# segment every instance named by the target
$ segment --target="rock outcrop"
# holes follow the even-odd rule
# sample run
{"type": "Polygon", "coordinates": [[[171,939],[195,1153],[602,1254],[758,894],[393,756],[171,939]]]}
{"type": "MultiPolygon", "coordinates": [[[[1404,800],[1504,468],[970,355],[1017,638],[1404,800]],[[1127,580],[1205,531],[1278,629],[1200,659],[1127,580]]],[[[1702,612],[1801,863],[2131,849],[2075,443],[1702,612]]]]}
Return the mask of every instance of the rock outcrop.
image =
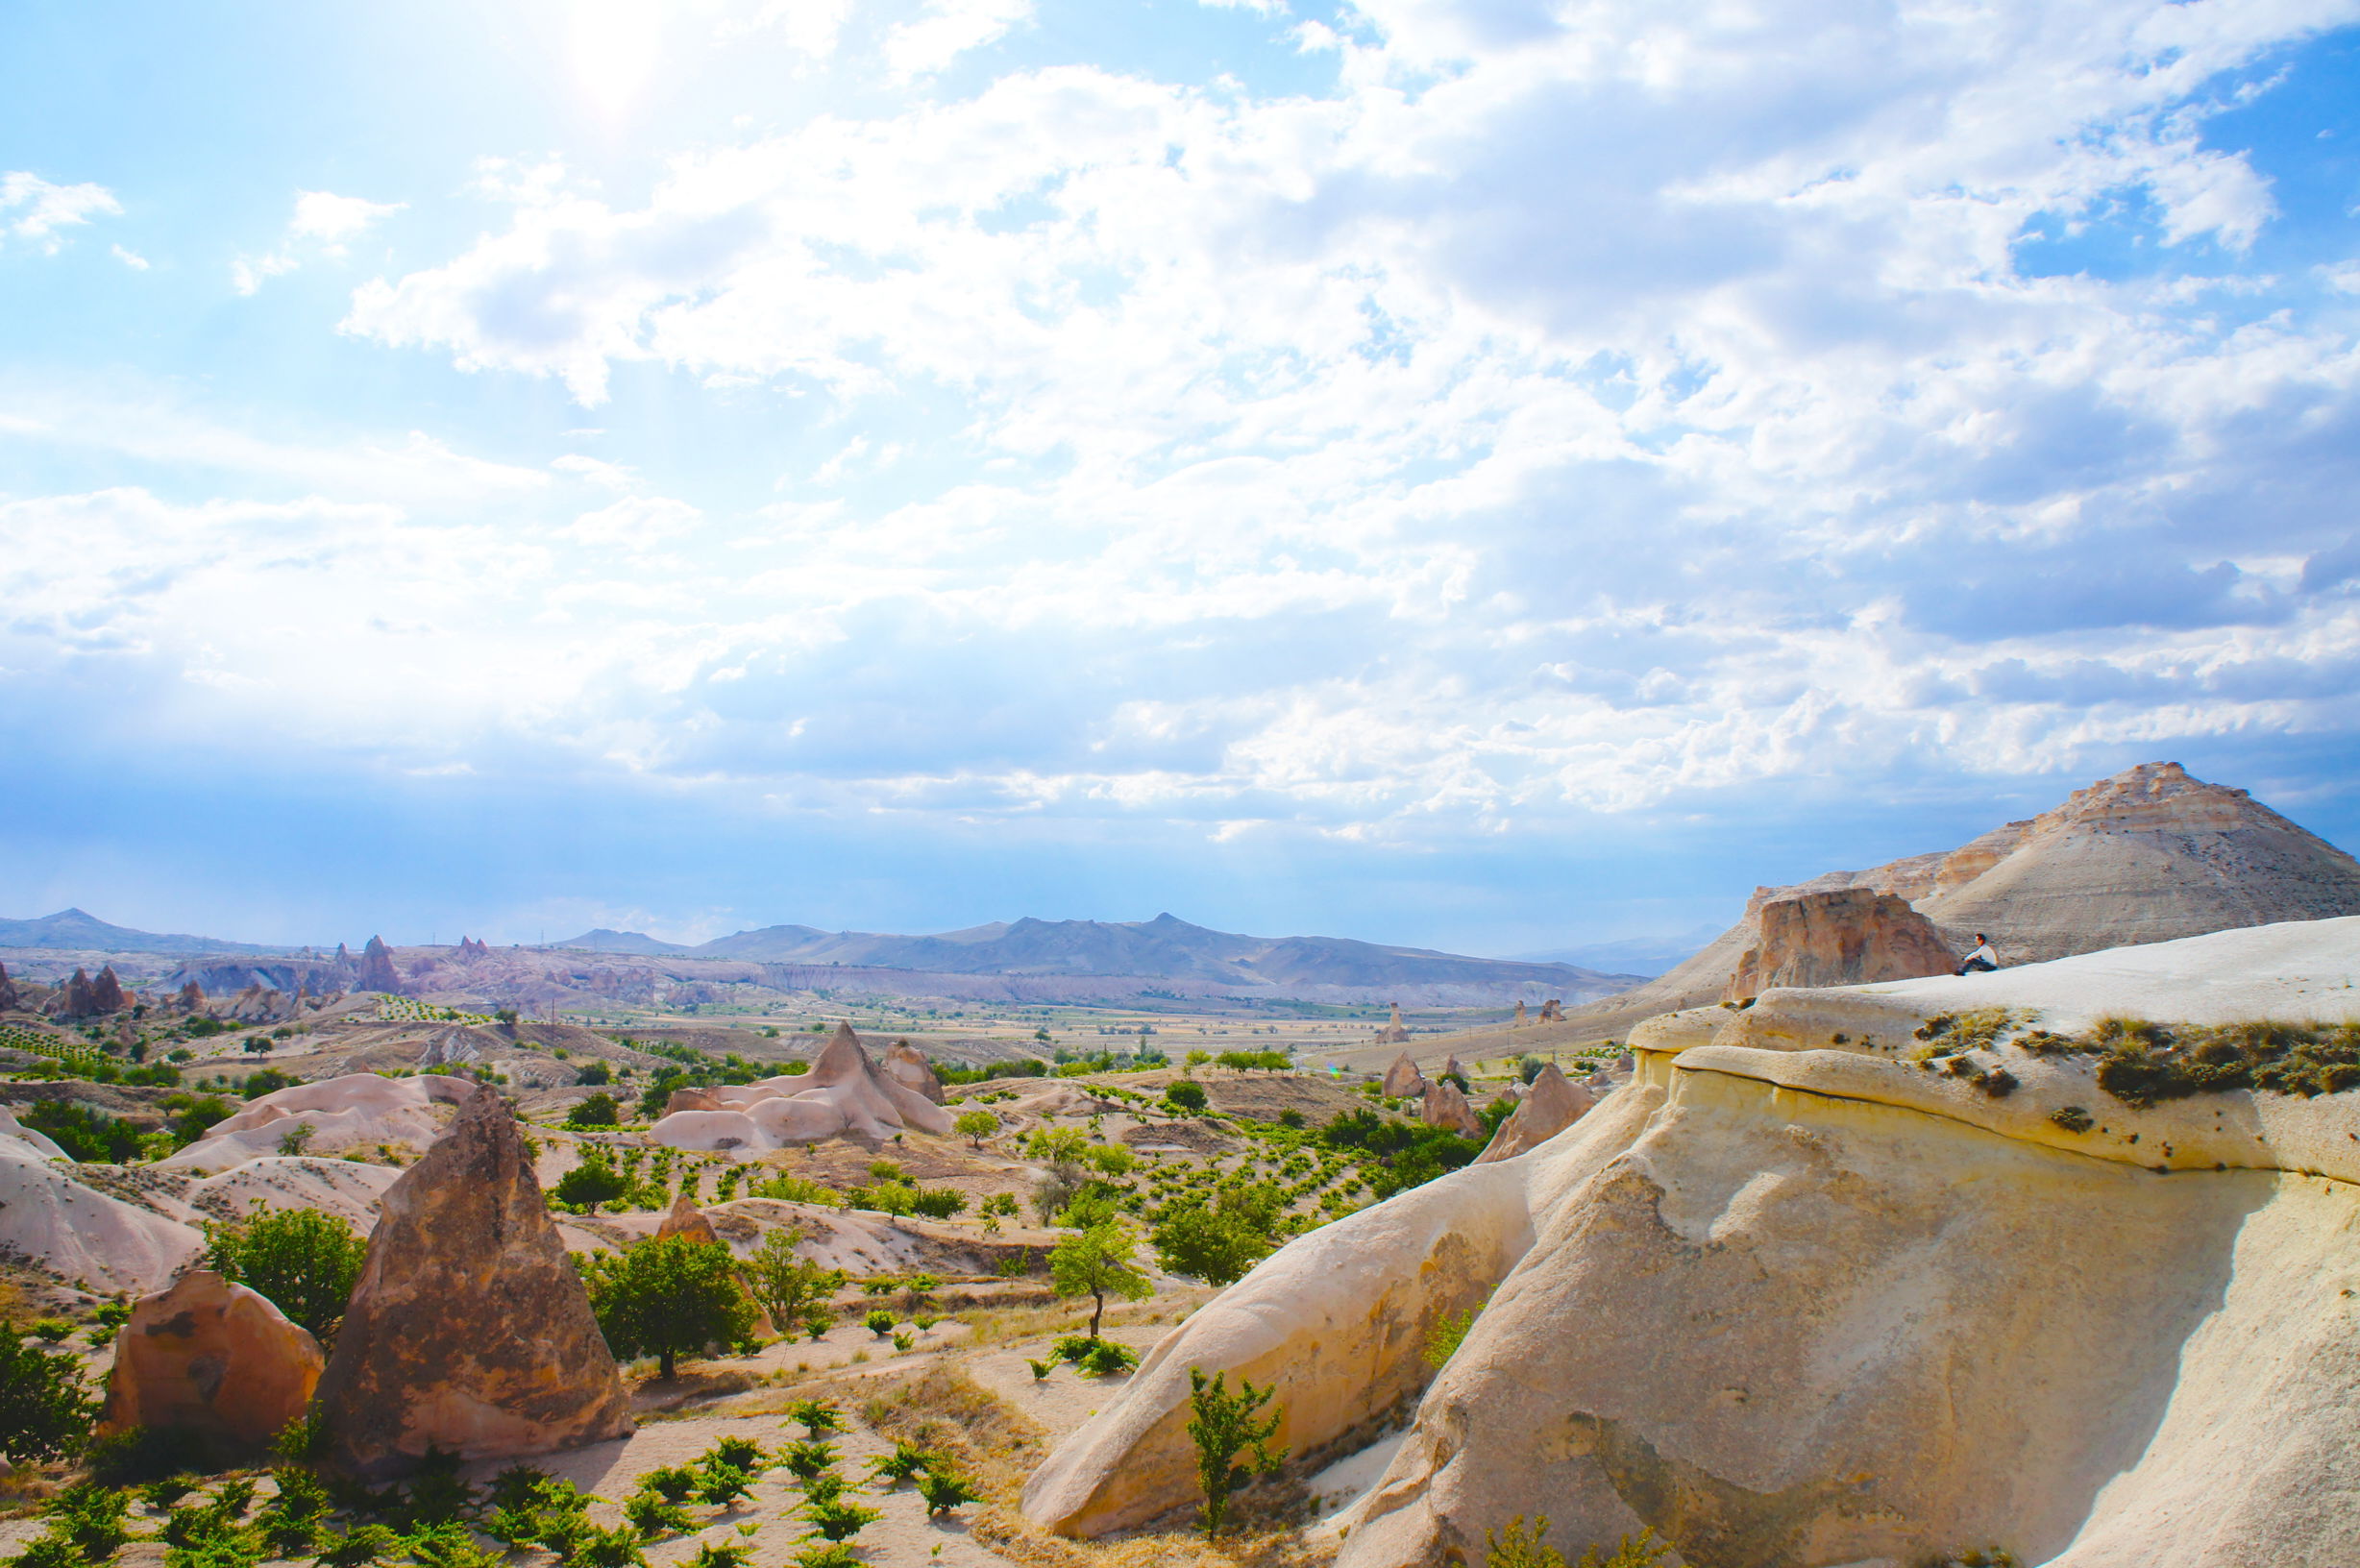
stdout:
{"type": "Polygon", "coordinates": [[[1529,1021],[1528,1012],[1526,1004],[1522,999],[1518,999],[1514,1005],[1512,1027],[1524,1027],[1529,1021]]]}
{"type": "Polygon", "coordinates": [[[192,1015],[201,1013],[207,1008],[207,996],[201,985],[193,979],[184,983],[177,994],[177,1006],[192,1015]]]}
{"type": "Polygon", "coordinates": [[[116,1336],[100,1432],[102,1435],[141,1428],[190,1433],[232,1457],[258,1454],[278,1432],[307,1409],[322,1372],[324,1358],[315,1338],[263,1296],[209,1269],[194,1269],[164,1291],[139,1299],[116,1336]]]}
{"type": "Polygon", "coordinates": [[[2099,781],[2040,817],[2005,823],[1955,849],[1910,856],[1859,871],[1836,871],[1787,888],[1758,888],[1739,922],[1680,967],[1642,986],[1576,1010],[1574,1039],[1619,1038],[1646,1017],[1721,1000],[1748,948],[1759,946],[1764,906],[1809,894],[1857,888],[1905,898],[1930,919],[1952,949],[1964,953],[1977,931],[1988,932],[2006,966],[2237,928],[2360,914],[2360,862],[2237,790],[2194,780],[2176,763],[2150,763],[2099,781]]]}
{"type": "Polygon", "coordinates": [[[1539,1021],[1544,1022],[1562,1021],[1564,1016],[1561,999],[1552,998],[1543,1003],[1539,1016],[1539,1021]]]}
{"type": "Polygon", "coordinates": [[[655,1233],[657,1238],[680,1236],[700,1243],[720,1244],[721,1238],[707,1215],[693,1203],[684,1187],[677,1193],[655,1233]]]}
{"type": "Polygon", "coordinates": [[[449,1132],[385,1193],[366,1262],[318,1390],[319,1406],[338,1462],[365,1477],[391,1475],[413,1465],[431,1445],[472,1459],[540,1454],[627,1435],[632,1429],[628,1400],[579,1278],[567,1259],[513,1118],[496,1093],[486,1086],[473,1090],[449,1132]]]}
{"type": "Polygon", "coordinates": [[[878,1069],[848,1024],[842,1024],[805,1075],[774,1077],[747,1085],[716,1085],[709,1090],[719,1109],[671,1111],[649,1130],[651,1140],[668,1146],[704,1150],[759,1152],[848,1134],[882,1140],[908,1130],[947,1137],[953,1124],[946,1110],[878,1069]]]}
{"type": "Polygon", "coordinates": [[[2360,918],[2233,931],[1983,975],[1767,995],[1754,1010],[1703,1009],[1654,1023],[1634,1040],[1637,1077],[1529,1158],[1472,1165],[1298,1238],[1171,1331],[1122,1391],[1054,1450],[1025,1489],[1026,1512],[1066,1533],[1098,1534],[1191,1499],[1188,1369],[1229,1368],[1275,1387],[1281,1440],[1328,1459],[1356,1450],[1376,1429],[1346,1395],[1363,1384],[1418,1399],[1409,1430],[1375,1486],[1342,1517],[1340,1568],[1402,1568],[1484,1555],[1484,1530],[1547,1514],[1549,1545],[1570,1559],[1649,1527],[1692,1564],[1905,1564],[1997,1547],[2051,1568],[2325,1568],[2348,1560],[2360,1466],[2347,1413],[2360,1401],[2360,1356],[2351,1349],[2350,1237],[2360,1226],[2360,1090],[2305,1098],[2234,1090],[2131,1109],[2097,1086],[2090,1057],[2010,1044],[2113,1011],[2144,986],[2146,1017],[2360,1018],[2360,918]],[[1963,1006],[2010,1009],[2010,1024],[1970,1056],[2010,1073],[2013,1089],[1911,1062],[1921,1021],[1963,1006]],[[1490,1288],[1490,1301],[1444,1369],[1417,1396],[1423,1321],[1490,1288]],[[1446,1272],[1436,1237],[1464,1245],[1446,1272]]]}
{"type": "Polygon", "coordinates": [[[365,947],[351,990],[399,994],[402,989],[401,977],[393,963],[390,948],[377,936],[372,936],[365,947]]]}
{"type": "Polygon", "coordinates": [[[0,1011],[17,1011],[22,1004],[18,991],[8,975],[4,964],[0,964],[0,1011]]]}
{"type": "Polygon", "coordinates": [[[1931,922],[1898,895],[1855,888],[1808,894],[1765,904],[1760,911],[1758,943],[1745,950],[1721,1000],[1747,1000],[1771,988],[1841,986],[1953,973],[1958,960],[1931,922]]]}
{"type": "Polygon", "coordinates": [[[886,1074],[896,1082],[939,1105],[945,1102],[945,1089],[927,1058],[905,1040],[896,1040],[884,1052],[882,1066],[886,1074]]]}
{"type": "Polygon", "coordinates": [[[1421,1099],[1420,1117],[1425,1125],[1444,1129],[1464,1138],[1479,1139],[1484,1138],[1484,1126],[1456,1084],[1438,1080],[1428,1085],[1421,1099]]]}
{"type": "Polygon", "coordinates": [[[1596,1098],[1587,1088],[1572,1084],[1553,1063],[1540,1071],[1516,1108],[1501,1125],[1478,1160],[1479,1164],[1507,1160],[1531,1151],[1572,1125],[1596,1106],[1596,1098]]]}
{"type": "Polygon", "coordinates": [[[1405,1051],[1389,1066],[1382,1083],[1383,1093],[1389,1098],[1405,1098],[1423,1097],[1429,1086],[1421,1071],[1405,1051]]]}
{"type": "Polygon", "coordinates": [[[299,1126],[310,1128],[302,1144],[307,1153],[326,1155],[350,1150],[375,1151],[381,1146],[422,1150],[441,1136],[450,1115],[447,1108],[465,1100],[475,1086],[457,1077],[430,1074],[396,1080],[362,1071],[275,1090],[247,1103],[242,1110],[208,1130],[204,1138],[160,1163],[160,1168],[206,1173],[225,1171],[256,1158],[282,1153],[282,1141],[299,1126]]]}
{"type": "Polygon", "coordinates": [[[1398,1001],[1390,1004],[1389,1023],[1373,1037],[1376,1043],[1405,1043],[1411,1039],[1398,1001]]]}

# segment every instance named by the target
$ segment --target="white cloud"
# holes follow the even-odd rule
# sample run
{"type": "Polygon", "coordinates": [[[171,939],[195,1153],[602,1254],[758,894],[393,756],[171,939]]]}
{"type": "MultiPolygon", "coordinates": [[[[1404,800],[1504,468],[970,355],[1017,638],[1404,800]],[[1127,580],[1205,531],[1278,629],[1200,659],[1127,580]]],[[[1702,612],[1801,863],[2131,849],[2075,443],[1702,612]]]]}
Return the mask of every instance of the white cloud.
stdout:
{"type": "Polygon", "coordinates": [[[889,69],[897,79],[929,76],[947,68],[959,56],[1000,40],[1014,28],[1033,18],[1033,0],[926,0],[918,18],[895,26],[887,35],[882,51],[889,69]]]}
{"type": "MultiPolygon", "coordinates": [[[[549,162],[484,169],[506,221],[451,257],[356,289],[344,331],[482,371],[554,378],[595,405],[623,368],[813,394],[821,435],[767,512],[642,495],[627,470],[576,454],[552,463],[617,499],[518,535],[534,543],[428,620],[479,669],[536,658],[540,684],[483,722],[631,772],[751,787],[813,803],[1258,822],[1410,844],[1786,775],[1910,776],[1933,754],[1995,772],[2080,770],[2083,758],[2178,736],[2349,733],[2360,681],[2360,576],[2348,501],[2360,468],[2360,365],[2337,273],[2274,281],[2239,259],[2275,211],[2266,181],[2191,134],[2192,96],[2349,7],[2042,3],[1861,13],[1799,1],[1697,12],[1606,2],[1566,28],[1542,5],[1370,0],[1335,41],[1343,85],[1332,98],[1263,98],[1070,65],[1010,75],[975,93],[682,154],[643,200],[613,202],[549,162]],[[2018,261],[2029,227],[2068,222],[2136,236],[2160,272],[2119,280],[2039,276],[2018,261]]],[[[936,10],[886,36],[886,66],[922,76],[1021,14],[936,10]]]]}
{"type": "Polygon", "coordinates": [[[64,242],[58,231],[86,224],[94,216],[119,214],[123,209],[114,195],[104,186],[88,183],[66,185],[52,184],[28,171],[11,171],[0,175],[0,231],[39,245],[46,254],[56,254],[64,242]]]}
{"type": "Polygon", "coordinates": [[[118,244],[111,246],[111,254],[126,266],[137,271],[148,271],[151,264],[145,257],[118,244]]]}
{"type": "Polygon", "coordinates": [[[297,270],[307,258],[346,258],[351,242],[359,238],[381,218],[404,209],[406,203],[381,204],[324,191],[298,191],[293,214],[280,246],[258,257],[238,256],[232,263],[233,287],[240,296],[253,296],[266,280],[297,270]]]}

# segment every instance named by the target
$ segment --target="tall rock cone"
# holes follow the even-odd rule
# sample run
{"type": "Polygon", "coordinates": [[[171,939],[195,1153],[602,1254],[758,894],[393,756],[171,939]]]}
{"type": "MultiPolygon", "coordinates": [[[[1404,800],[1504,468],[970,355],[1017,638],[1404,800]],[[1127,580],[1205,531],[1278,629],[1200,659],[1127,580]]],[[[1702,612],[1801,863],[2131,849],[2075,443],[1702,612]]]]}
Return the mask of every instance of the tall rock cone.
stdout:
{"type": "Polygon", "coordinates": [[[1423,1096],[1427,1089],[1427,1083],[1419,1069],[1405,1051],[1399,1055],[1387,1070],[1382,1086],[1383,1093],[1389,1098],[1407,1098],[1423,1096]]]}
{"type": "Polygon", "coordinates": [[[1406,1043],[1410,1038],[1399,1003],[1395,1002],[1390,1005],[1389,1024],[1375,1036],[1377,1043],[1406,1043]]]}
{"type": "Polygon", "coordinates": [[[92,1012],[102,1016],[109,1016],[126,1011],[133,1005],[111,966],[104,966],[90,986],[92,1012]]]}
{"type": "Polygon", "coordinates": [[[342,1466],[371,1479],[407,1470],[433,1445],[470,1459],[540,1454],[627,1435],[634,1427],[617,1365],[597,1327],[583,1285],[567,1260],[512,1116],[487,1086],[463,1100],[456,1121],[385,1193],[368,1255],[317,1394],[333,1456],[342,1466]]]}
{"type": "Polygon", "coordinates": [[[1519,998],[1515,1003],[1512,1023],[1516,1027],[1525,1026],[1529,1021],[1528,1010],[1525,1001],[1519,998]]]}
{"type": "Polygon", "coordinates": [[[392,961],[391,950],[379,937],[373,935],[364,950],[353,990],[399,994],[401,989],[400,976],[392,961]]]}
{"type": "Polygon", "coordinates": [[[700,1243],[720,1244],[721,1238],[707,1215],[692,1202],[687,1188],[683,1187],[677,1193],[655,1234],[658,1239],[680,1235],[700,1243]]]}
{"type": "Polygon", "coordinates": [[[1502,1124],[1476,1163],[1483,1164],[1509,1159],[1530,1151],[1574,1123],[1596,1105],[1596,1097],[1586,1089],[1569,1082],[1555,1064],[1549,1065],[1536,1076],[1518,1107],[1502,1124]]]}
{"type": "Polygon", "coordinates": [[[1440,1128],[1470,1139],[1484,1137],[1484,1125],[1455,1084],[1438,1081],[1429,1085],[1425,1091],[1421,1108],[1421,1119],[1426,1125],[1440,1128]]]}
{"type": "Polygon", "coordinates": [[[0,1011],[17,1010],[21,1005],[21,1000],[14,985],[8,975],[4,965],[0,965],[0,1011]]]}

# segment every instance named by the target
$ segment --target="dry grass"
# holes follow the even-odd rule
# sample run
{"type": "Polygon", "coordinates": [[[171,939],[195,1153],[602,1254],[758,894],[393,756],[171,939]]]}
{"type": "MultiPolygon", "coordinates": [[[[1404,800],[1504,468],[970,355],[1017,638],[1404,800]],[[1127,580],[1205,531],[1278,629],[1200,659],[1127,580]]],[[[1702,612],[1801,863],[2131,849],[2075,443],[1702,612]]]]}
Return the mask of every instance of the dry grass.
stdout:
{"type": "Polygon", "coordinates": [[[995,1507],[979,1510],[973,1526],[974,1537],[1001,1555],[1029,1568],[1322,1568],[1333,1560],[1340,1544],[1327,1539],[1306,1540],[1297,1530],[1249,1523],[1239,1531],[1209,1542],[1200,1532],[1186,1528],[1147,1530],[1095,1541],[1075,1541],[1043,1532],[1010,1508],[995,1507]]]}
{"type": "Polygon", "coordinates": [[[1012,1502],[1031,1470],[1045,1454],[1045,1433],[1035,1422],[955,1368],[938,1364],[876,1392],[861,1408],[862,1419],[882,1435],[918,1442],[947,1451],[993,1500],[1012,1502]]]}
{"type": "MultiPolygon", "coordinates": [[[[1054,1300],[1043,1306],[961,1311],[958,1319],[971,1327],[970,1347],[1000,1345],[1084,1332],[1089,1322],[1090,1303],[1086,1298],[1071,1302],[1054,1300]]],[[[1131,1326],[1177,1321],[1214,1292],[1200,1288],[1162,1293],[1141,1304],[1110,1304],[1104,1318],[1105,1327],[1131,1326]]]]}

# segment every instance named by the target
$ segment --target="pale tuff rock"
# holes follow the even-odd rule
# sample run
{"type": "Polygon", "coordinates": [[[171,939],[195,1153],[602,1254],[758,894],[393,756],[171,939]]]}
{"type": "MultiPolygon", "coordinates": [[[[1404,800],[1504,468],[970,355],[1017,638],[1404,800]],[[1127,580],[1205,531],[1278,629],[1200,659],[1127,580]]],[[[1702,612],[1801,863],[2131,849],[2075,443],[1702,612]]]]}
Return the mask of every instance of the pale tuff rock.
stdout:
{"type": "Polygon", "coordinates": [[[1721,999],[1733,1001],[1753,997],[1773,987],[1838,986],[1953,973],[1958,961],[1930,921],[1897,895],[1856,888],[1811,894],[1768,903],[1759,912],[1760,936],[1757,944],[1745,951],[1721,999]]]}
{"type": "Polygon", "coordinates": [[[692,1202],[684,1186],[677,1193],[655,1233],[658,1238],[680,1236],[700,1243],[719,1244],[721,1239],[709,1217],[692,1202]]]}
{"type": "Polygon", "coordinates": [[[1374,1039],[1376,1043],[1396,1043],[1405,1042],[1411,1039],[1398,1001],[1390,1004],[1389,1019],[1388,1025],[1377,1033],[1374,1039]]]}
{"type": "Polygon", "coordinates": [[[1596,1105],[1596,1098],[1587,1088],[1571,1084],[1554,1063],[1549,1065],[1537,1075],[1513,1113],[1503,1123],[1476,1163],[1487,1163],[1514,1158],[1536,1148],[1572,1125],[1596,1105]]]}
{"type": "Polygon", "coordinates": [[[247,1161],[226,1171],[191,1182],[184,1197],[191,1209],[224,1219],[244,1217],[258,1208],[275,1211],[305,1209],[332,1214],[365,1236],[375,1224],[383,1193],[401,1177],[400,1169],[350,1160],[272,1155],[247,1161]]]}
{"type": "Polygon", "coordinates": [[[52,1141],[30,1130],[12,1126],[0,1139],[0,1252],[22,1257],[61,1281],[97,1293],[160,1290],[204,1250],[203,1234],[180,1220],[96,1190],[74,1178],[74,1165],[52,1141]]]}
{"type": "Polygon", "coordinates": [[[1526,1004],[1521,998],[1515,1002],[1512,1027],[1522,1027],[1529,1022],[1526,1004]]]}
{"type": "Polygon", "coordinates": [[[1420,1071],[1405,1050],[1389,1067],[1382,1083],[1383,1093],[1389,1098],[1403,1098],[1423,1097],[1429,1085],[1420,1071]]]}
{"type": "Polygon", "coordinates": [[[4,965],[0,965],[0,1011],[12,1011],[21,1008],[22,1002],[18,991],[8,975],[4,965]]]}
{"type": "Polygon", "coordinates": [[[1657,980],[1576,1011],[1586,1038],[1617,1036],[1649,1017],[1721,1000],[1747,948],[1759,945],[1764,906],[1807,894],[1857,887],[1905,898],[1931,920],[1954,951],[1967,951],[1977,931],[1988,932],[2005,966],[2264,924],[2360,914],[2360,862],[2236,790],[2194,780],[2176,763],[2143,764],[2076,793],[2052,812],[1999,827],[1954,850],[1915,855],[1859,871],[1835,871],[1791,887],[1758,888],[1742,919],[1703,950],[1657,980]]]}
{"type": "Polygon", "coordinates": [[[1448,1054],[1445,1059],[1438,1075],[1439,1077],[1465,1077],[1464,1070],[1454,1054],[1448,1054]]]}
{"type": "Polygon", "coordinates": [[[313,1336],[262,1296],[209,1270],[196,1268],[160,1293],[141,1298],[116,1335],[100,1434],[142,1429],[188,1432],[242,1454],[256,1453],[308,1406],[325,1361],[313,1336]]]}
{"type": "Polygon", "coordinates": [[[711,1090],[695,1085],[674,1090],[667,1098],[665,1114],[668,1117],[673,1114],[685,1111],[715,1111],[725,1109],[723,1102],[711,1090]]]}
{"type": "Polygon", "coordinates": [[[905,1040],[896,1040],[883,1053],[882,1067],[884,1072],[901,1086],[917,1092],[938,1105],[945,1102],[945,1090],[929,1061],[905,1040]]]}
{"type": "Polygon", "coordinates": [[[1484,1136],[1484,1125],[1455,1084],[1438,1080],[1425,1089],[1419,1115],[1425,1125],[1441,1128],[1466,1138],[1479,1139],[1484,1136]]]}
{"type": "Polygon", "coordinates": [[[1562,1021],[1563,1016],[1561,1000],[1553,998],[1544,1002],[1539,1015],[1539,1022],[1562,1021]]]}
{"type": "Polygon", "coordinates": [[[717,1109],[671,1111],[649,1131],[650,1139],[668,1146],[705,1150],[756,1152],[849,1134],[884,1141],[906,1130],[948,1137],[952,1126],[950,1115],[921,1093],[887,1075],[871,1060],[848,1024],[842,1024],[805,1075],[774,1077],[741,1086],[715,1086],[710,1091],[717,1109]]]}
{"type": "Polygon", "coordinates": [[[304,1144],[307,1153],[329,1154],[355,1149],[374,1151],[380,1144],[424,1148],[440,1135],[450,1114],[444,1108],[464,1100],[474,1086],[459,1078],[430,1073],[398,1080],[363,1072],[286,1088],[258,1097],[234,1115],[209,1129],[206,1137],[159,1164],[161,1168],[209,1173],[226,1170],[258,1157],[279,1154],[282,1140],[299,1125],[310,1128],[304,1144]]]}
{"type": "Polygon", "coordinates": [[[319,1387],[319,1405],[338,1461],[365,1477],[396,1473],[414,1464],[431,1445],[475,1459],[539,1454],[626,1435],[633,1427],[619,1371],[595,1323],[583,1284],[566,1258],[514,1120],[488,1086],[471,1092],[451,1130],[386,1192],[365,1265],[319,1387]]]}
{"type": "Polygon", "coordinates": [[[1550,1545],[1570,1559],[1649,1526],[1692,1562],[1803,1565],[1918,1561],[1978,1543],[2057,1568],[2331,1568],[2348,1559],[2360,1452],[2348,1438],[2360,1375],[2349,1334],[2349,1242],[2360,1217],[2360,1095],[2211,1094],[2135,1112],[2097,1090],[2087,1057],[2004,1053],[2018,1088],[2002,1097],[1902,1059],[1884,1036],[1962,1004],[2039,1010],[2043,1026],[2068,1028],[2147,985],[2145,1017],[2206,1018],[2360,1016],[2360,918],[2242,930],[1970,977],[1771,993],[1750,1011],[1705,1008],[1640,1032],[1636,1078],[1528,1158],[1473,1165],[1295,1240],[1172,1331],[1130,1385],[1050,1455],[1024,1493],[1029,1515],[1067,1533],[1096,1534],[1192,1499],[1186,1368],[1239,1368],[1303,1407],[1282,1437],[1330,1459],[1365,1439],[1337,1402],[1364,1379],[1414,1390],[1422,1337],[1381,1305],[1431,1289],[1425,1236],[1464,1237],[1472,1265],[1452,1286],[1491,1301],[1430,1388],[1382,1480],[1345,1516],[1339,1568],[1408,1568],[1484,1554],[1484,1529],[1547,1514],[1550,1545]],[[2070,1103],[2097,1113],[2078,1134],[2050,1116],[2070,1103]]]}

